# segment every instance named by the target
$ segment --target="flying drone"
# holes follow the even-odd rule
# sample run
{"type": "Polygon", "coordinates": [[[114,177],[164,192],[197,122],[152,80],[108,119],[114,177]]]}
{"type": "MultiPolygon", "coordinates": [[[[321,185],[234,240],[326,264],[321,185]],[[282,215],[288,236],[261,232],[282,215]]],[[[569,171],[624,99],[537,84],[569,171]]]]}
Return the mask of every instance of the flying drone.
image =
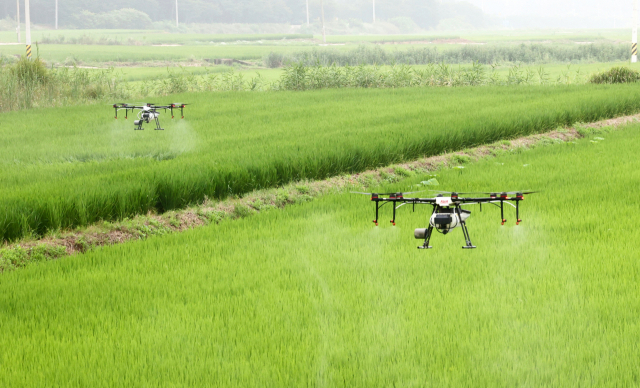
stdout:
{"type": "Polygon", "coordinates": [[[165,130],[160,126],[159,117],[160,113],[157,111],[161,109],[165,110],[169,109],[171,113],[171,118],[174,119],[174,109],[180,109],[182,119],[184,119],[184,113],[183,111],[187,104],[179,104],[157,105],[149,103],[141,106],[137,106],[124,103],[117,103],[112,106],[115,110],[115,119],[118,119],[118,111],[124,109],[125,111],[125,119],[128,119],[128,111],[140,110],[137,114],[137,120],[134,121],[134,125],[136,126],[135,130],[142,130],[145,128],[142,128],[143,123],[149,123],[154,119],[156,126],[155,130],[165,130]]]}
{"type": "Polygon", "coordinates": [[[373,222],[378,226],[378,217],[380,208],[389,203],[393,205],[393,218],[390,222],[395,226],[396,210],[402,206],[409,204],[413,206],[413,212],[416,205],[429,205],[433,207],[428,227],[415,229],[414,233],[415,239],[424,240],[423,245],[417,248],[422,249],[432,249],[429,243],[434,229],[444,235],[458,227],[462,229],[465,240],[464,250],[476,248],[471,242],[465,220],[471,215],[471,211],[462,209],[461,206],[472,205],[480,205],[481,212],[483,203],[494,205],[500,208],[502,225],[508,221],[504,218],[504,205],[508,204],[516,209],[516,226],[521,223],[519,212],[520,202],[524,200],[524,195],[536,193],[532,191],[519,191],[517,192],[487,193],[467,193],[443,192],[432,198],[405,198],[405,194],[411,194],[416,192],[402,193],[364,193],[354,192],[354,194],[363,194],[371,196],[371,201],[375,201],[375,218],[373,222]],[[460,197],[460,195],[476,195],[485,194],[489,197],[460,197]]]}

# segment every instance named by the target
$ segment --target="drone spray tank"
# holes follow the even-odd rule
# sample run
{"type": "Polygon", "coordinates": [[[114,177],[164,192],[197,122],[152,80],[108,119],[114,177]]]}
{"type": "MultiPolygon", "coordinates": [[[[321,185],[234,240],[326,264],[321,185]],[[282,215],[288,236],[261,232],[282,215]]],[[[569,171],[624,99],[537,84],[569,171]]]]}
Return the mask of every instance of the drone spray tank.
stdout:
{"type": "Polygon", "coordinates": [[[141,111],[139,117],[139,119],[134,121],[134,125],[138,126],[142,124],[144,122],[148,123],[152,120],[156,120],[159,116],[159,112],[154,111],[153,112],[149,106],[144,106],[141,111]]]}
{"type": "MultiPolygon", "coordinates": [[[[471,215],[470,211],[460,209],[459,207],[454,206],[453,200],[458,199],[458,195],[452,192],[451,197],[444,197],[440,196],[436,197],[436,207],[429,221],[430,226],[434,228],[439,232],[445,235],[449,233],[453,229],[461,226],[464,221],[471,215]]],[[[427,228],[414,229],[414,237],[417,239],[425,239],[427,235],[427,228]]]]}

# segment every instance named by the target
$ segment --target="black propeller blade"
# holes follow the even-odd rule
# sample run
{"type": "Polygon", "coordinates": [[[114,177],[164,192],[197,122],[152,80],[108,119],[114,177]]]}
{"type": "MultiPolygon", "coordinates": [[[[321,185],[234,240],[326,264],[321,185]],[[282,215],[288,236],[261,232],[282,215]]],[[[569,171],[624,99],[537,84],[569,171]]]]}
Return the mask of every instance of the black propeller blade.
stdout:
{"type": "Polygon", "coordinates": [[[375,193],[355,192],[349,192],[353,194],[372,195],[392,195],[401,194],[401,195],[417,193],[422,192],[424,192],[424,190],[420,191],[406,192],[401,192],[381,193],[375,193]]]}
{"type": "Polygon", "coordinates": [[[451,193],[462,194],[484,194],[489,195],[496,194],[529,194],[538,193],[541,191],[512,191],[506,192],[502,191],[490,192],[456,192],[446,191],[428,190],[435,192],[453,194],[451,193]]]}

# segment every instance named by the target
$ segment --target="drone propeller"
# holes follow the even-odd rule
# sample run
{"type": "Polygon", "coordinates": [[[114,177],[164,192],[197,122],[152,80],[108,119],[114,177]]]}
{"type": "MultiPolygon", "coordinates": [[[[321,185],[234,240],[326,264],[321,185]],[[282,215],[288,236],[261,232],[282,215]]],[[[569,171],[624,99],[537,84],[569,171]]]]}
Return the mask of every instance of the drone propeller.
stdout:
{"type": "Polygon", "coordinates": [[[492,195],[507,194],[511,195],[520,194],[529,194],[538,193],[541,191],[512,191],[506,192],[502,191],[490,192],[456,192],[444,191],[430,190],[430,191],[442,193],[453,194],[453,193],[458,194],[481,194],[492,195]]]}
{"type": "Polygon", "coordinates": [[[489,193],[479,192],[461,192],[443,191],[433,190],[429,190],[429,191],[441,193],[446,194],[487,194],[489,193]]]}
{"type": "Polygon", "coordinates": [[[379,193],[375,193],[355,192],[349,192],[353,194],[370,195],[394,195],[401,194],[401,195],[417,193],[422,192],[424,192],[424,190],[420,191],[404,192],[379,193]]]}

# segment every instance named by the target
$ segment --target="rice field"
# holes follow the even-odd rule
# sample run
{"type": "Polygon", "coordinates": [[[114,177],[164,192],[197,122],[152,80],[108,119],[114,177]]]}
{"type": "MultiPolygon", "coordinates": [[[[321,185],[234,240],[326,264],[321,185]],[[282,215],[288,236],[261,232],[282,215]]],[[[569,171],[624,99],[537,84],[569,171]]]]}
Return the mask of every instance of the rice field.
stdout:
{"type": "MultiPolygon", "coordinates": [[[[171,67],[120,67],[116,69],[115,75],[125,81],[161,80],[167,78],[169,73],[178,74],[198,75],[217,74],[231,72],[242,74],[247,81],[259,74],[262,79],[267,82],[273,82],[278,80],[285,71],[281,68],[270,69],[256,68],[236,68],[223,65],[219,66],[195,67],[183,67],[179,68],[171,67]]],[[[530,73],[537,77],[541,68],[551,81],[559,79],[564,80],[569,79],[570,83],[576,84],[585,83],[591,74],[615,67],[624,66],[640,70],[640,64],[631,64],[627,62],[602,62],[586,64],[558,64],[528,65],[498,64],[494,66],[482,66],[486,72],[491,72],[494,68],[497,75],[504,80],[515,67],[524,74],[530,73]]],[[[409,67],[419,72],[427,69],[429,65],[413,65],[409,67]]],[[[382,70],[388,70],[392,66],[378,66],[382,70]]],[[[457,65],[453,68],[468,67],[468,65],[457,65]]],[[[100,71],[103,69],[97,69],[93,71],[100,71]]]]}
{"type": "MultiPolygon", "coordinates": [[[[640,376],[637,369],[640,303],[637,288],[640,273],[635,191],[640,180],[640,126],[636,124],[623,131],[601,133],[573,143],[541,147],[437,173],[441,189],[468,191],[538,189],[544,192],[525,198],[521,226],[515,226],[512,213],[501,228],[497,209],[474,210],[468,224],[476,250],[464,251],[461,231],[432,238],[433,251],[417,251],[412,229],[424,226],[428,214],[401,207],[396,228],[384,222],[376,229],[372,224],[373,209],[367,197],[346,194],[329,196],[313,202],[178,234],[107,248],[84,255],[28,267],[0,276],[0,385],[8,387],[46,387],[215,386],[236,387],[301,386],[370,387],[375,386],[494,386],[637,386],[640,376]]],[[[416,176],[379,190],[402,190],[412,187],[426,177],[416,176]]]]}
{"type": "MultiPolygon", "coordinates": [[[[168,33],[164,31],[152,30],[94,30],[74,29],[68,30],[63,29],[59,30],[31,30],[32,42],[46,40],[53,41],[57,40],[68,43],[73,42],[80,44],[87,42],[93,43],[102,41],[107,44],[117,44],[124,45],[136,43],[141,44],[173,44],[190,45],[204,44],[212,42],[235,42],[239,41],[254,42],[264,41],[313,39],[313,35],[305,34],[216,34],[194,33],[168,33]]],[[[15,31],[0,31],[0,42],[14,42],[18,39],[15,31]]],[[[22,27],[24,37],[24,23],[22,27]]]]}
{"type": "MultiPolygon", "coordinates": [[[[497,30],[441,32],[421,34],[385,35],[335,35],[329,34],[326,38],[328,43],[361,43],[382,42],[386,43],[399,42],[444,40],[449,39],[461,39],[466,41],[487,43],[500,42],[565,42],[630,41],[628,29],[553,30],[497,30]]],[[[304,34],[215,34],[193,33],[175,33],[169,34],[163,31],[148,30],[32,30],[32,37],[34,41],[41,41],[45,38],[54,39],[62,36],[67,40],[76,40],[81,41],[85,37],[94,40],[117,41],[126,44],[129,39],[146,44],[201,44],[211,42],[221,42],[232,43],[238,41],[278,40],[287,39],[309,40],[313,39],[317,42],[323,38],[319,35],[311,36],[304,34]]],[[[16,33],[12,31],[0,31],[0,42],[7,43],[16,41],[16,33]]]]}
{"type": "Polygon", "coordinates": [[[114,220],[152,211],[162,212],[202,201],[205,197],[222,198],[301,179],[320,179],[500,140],[541,132],[577,122],[587,122],[640,111],[640,92],[635,85],[580,85],[552,87],[364,90],[328,90],[309,93],[207,93],[176,95],[172,101],[192,103],[185,112],[187,119],[173,122],[165,114],[160,118],[166,131],[134,131],[132,120],[112,120],[112,107],[81,106],[3,113],[0,137],[5,140],[0,146],[0,179],[4,182],[0,190],[0,239],[13,240],[27,236],[39,236],[57,229],[87,225],[100,220],[114,220]]]}

